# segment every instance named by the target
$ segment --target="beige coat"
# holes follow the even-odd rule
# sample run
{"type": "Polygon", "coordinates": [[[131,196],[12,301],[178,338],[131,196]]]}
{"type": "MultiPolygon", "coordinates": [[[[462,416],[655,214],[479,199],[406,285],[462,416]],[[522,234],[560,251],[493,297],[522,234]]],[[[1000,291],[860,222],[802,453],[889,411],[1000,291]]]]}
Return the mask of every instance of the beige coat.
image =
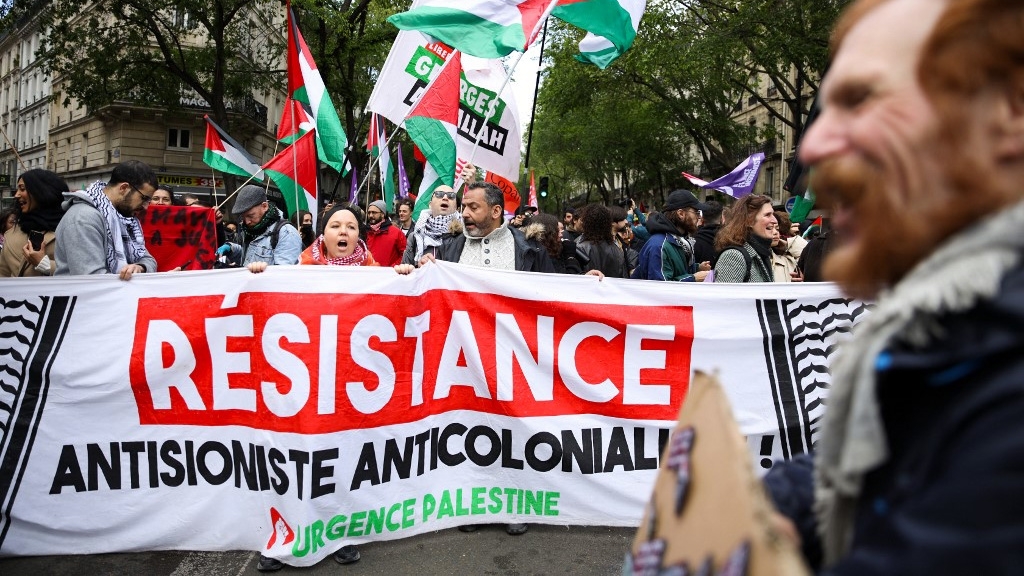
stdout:
{"type": "MultiPolygon", "coordinates": [[[[0,277],[18,277],[41,276],[47,275],[39,272],[25,259],[23,248],[28,242],[28,235],[16,224],[5,233],[3,248],[0,252],[0,277]]],[[[55,240],[55,233],[51,231],[44,234],[44,245],[45,251],[50,261],[50,271],[48,275],[52,274],[56,267],[54,258],[55,240]]]]}

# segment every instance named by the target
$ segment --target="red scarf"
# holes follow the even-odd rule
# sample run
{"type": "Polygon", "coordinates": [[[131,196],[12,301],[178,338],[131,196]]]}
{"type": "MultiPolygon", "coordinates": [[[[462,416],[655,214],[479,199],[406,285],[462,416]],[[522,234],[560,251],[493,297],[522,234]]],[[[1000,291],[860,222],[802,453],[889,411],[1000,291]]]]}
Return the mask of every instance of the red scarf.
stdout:
{"type": "Polygon", "coordinates": [[[328,265],[347,266],[361,266],[365,264],[367,259],[368,251],[364,242],[359,240],[352,254],[338,258],[332,258],[327,255],[324,245],[324,236],[320,235],[311,247],[314,261],[328,265]]]}

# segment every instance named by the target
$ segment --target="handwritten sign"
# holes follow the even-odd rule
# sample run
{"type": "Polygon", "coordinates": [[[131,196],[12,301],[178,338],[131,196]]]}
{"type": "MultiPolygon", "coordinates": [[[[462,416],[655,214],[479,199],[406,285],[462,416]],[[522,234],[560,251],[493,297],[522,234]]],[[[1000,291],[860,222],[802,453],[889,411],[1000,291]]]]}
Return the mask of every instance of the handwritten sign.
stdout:
{"type": "Polygon", "coordinates": [[[147,248],[158,263],[158,271],[167,271],[180,267],[187,270],[213,269],[217,244],[216,221],[215,211],[211,208],[158,205],[150,205],[143,219],[143,232],[147,248]]]}

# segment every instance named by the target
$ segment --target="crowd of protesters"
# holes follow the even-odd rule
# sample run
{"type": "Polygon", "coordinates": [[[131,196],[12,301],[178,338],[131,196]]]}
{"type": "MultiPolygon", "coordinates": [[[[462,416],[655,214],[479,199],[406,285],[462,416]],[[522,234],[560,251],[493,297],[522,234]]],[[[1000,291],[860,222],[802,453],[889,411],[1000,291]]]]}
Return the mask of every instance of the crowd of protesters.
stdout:
{"type": "Polygon", "coordinates": [[[243,267],[258,273],[273,265],[315,264],[388,266],[405,275],[430,260],[444,260],[491,268],[666,281],[760,282],[821,281],[820,263],[835,237],[824,231],[805,241],[797,224],[765,196],[749,195],[726,207],[716,201],[702,202],[688,190],[676,190],[667,195],[661,209],[644,213],[631,199],[610,207],[596,202],[563,211],[560,218],[522,205],[510,215],[505,212],[504,194],[493,184],[471,181],[461,193],[443,184],[433,191],[428,207],[414,221],[415,201],[402,197],[391,208],[382,200],[371,201],[365,209],[348,203],[330,204],[319,214],[315,231],[312,213],[302,210],[293,222],[268,198],[265,187],[249,184],[239,188],[228,217],[193,194],[175,194],[172,188],[158,185],[154,171],[139,161],[128,161],[116,166],[107,182],[95,182],[82,191],[68,191],[66,183],[54,173],[39,168],[23,173],[17,182],[14,207],[0,214],[0,277],[111,273],[127,280],[134,274],[157,271],[157,265],[144,240],[142,218],[150,206],[184,206],[213,209],[216,222],[218,267],[243,267]]]}

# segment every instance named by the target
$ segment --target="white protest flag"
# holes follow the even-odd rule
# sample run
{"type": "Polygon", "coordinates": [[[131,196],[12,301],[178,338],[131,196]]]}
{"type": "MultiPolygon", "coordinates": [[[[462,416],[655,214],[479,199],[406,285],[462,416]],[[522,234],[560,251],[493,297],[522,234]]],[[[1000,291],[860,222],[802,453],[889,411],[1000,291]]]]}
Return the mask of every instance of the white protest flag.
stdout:
{"type": "MultiPolygon", "coordinates": [[[[518,181],[522,140],[518,109],[510,88],[506,87],[500,99],[496,95],[508,74],[499,59],[489,60],[472,57],[464,54],[462,63],[463,71],[456,138],[458,157],[469,158],[485,117],[489,116],[480,144],[473,157],[473,164],[514,181],[518,181]]],[[[398,124],[402,123],[412,106],[419,98],[429,81],[452,52],[451,48],[417,32],[401,31],[397,38],[382,69],[367,105],[367,110],[377,113],[398,124]]]]}

